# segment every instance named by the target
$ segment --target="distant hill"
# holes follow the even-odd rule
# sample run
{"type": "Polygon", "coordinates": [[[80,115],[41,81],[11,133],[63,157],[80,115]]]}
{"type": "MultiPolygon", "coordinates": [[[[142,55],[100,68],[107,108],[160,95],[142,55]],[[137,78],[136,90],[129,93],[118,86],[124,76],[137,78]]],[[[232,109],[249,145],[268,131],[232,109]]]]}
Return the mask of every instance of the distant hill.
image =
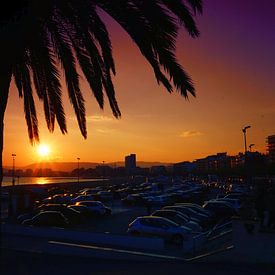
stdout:
{"type": "MultiPolygon", "coordinates": [[[[55,171],[62,171],[69,172],[77,168],[78,166],[77,162],[42,162],[40,163],[34,163],[27,166],[23,167],[24,170],[29,169],[35,170],[36,169],[51,169],[55,171]]],[[[90,168],[94,168],[98,165],[100,165],[98,163],[86,162],[79,162],[79,167],[82,168],[86,169],[90,168]]]]}
{"type": "MultiPolygon", "coordinates": [[[[51,169],[55,171],[71,171],[77,168],[77,162],[43,162],[39,163],[34,163],[20,168],[24,170],[29,169],[35,170],[36,169],[51,169]]],[[[137,167],[148,168],[152,166],[162,165],[167,166],[171,165],[171,163],[153,162],[138,161],[137,163],[137,167]]],[[[102,165],[102,163],[86,162],[79,162],[79,167],[82,168],[86,169],[90,168],[94,168],[99,165],[102,165]]],[[[108,165],[112,167],[124,167],[124,162],[122,161],[117,161],[119,162],[115,162],[105,163],[105,165],[108,165]]]]}
{"type": "MultiPolygon", "coordinates": [[[[172,165],[172,163],[153,162],[139,161],[137,161],[137,166],[143,168],[148,168],[153,166],[157,166],[161,165],[166,166],[172,165]]],[[[126,165],[123,163],[125,162],[119,161],[121,162],[114,162],[106,164],[109,165],[113,167],[115,166],[117,167],[126,165]]]]}

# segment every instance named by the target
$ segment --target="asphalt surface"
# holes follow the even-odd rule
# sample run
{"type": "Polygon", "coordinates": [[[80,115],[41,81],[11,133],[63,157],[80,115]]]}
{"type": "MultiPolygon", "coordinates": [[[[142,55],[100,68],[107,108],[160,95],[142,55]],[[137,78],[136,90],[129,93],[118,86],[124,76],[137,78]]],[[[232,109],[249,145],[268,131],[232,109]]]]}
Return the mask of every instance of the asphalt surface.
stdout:
{"type": "Polygon", "coordinates": [[[6,249],[1,249],[1,275],[56,275],[54,274],[63,275],[63,274],[70,275],[83,274],[87,275],[92,274],[116,274],[120,275],[137,274],[149,275],[156,274],[160,275],[165,274],[171,274],[175,275],[179,274],[206,275],[245,275],[243,274],[254,275],[263,274],[268,275],[274,274],[274,265],[233,264],[207,263],[190,263],[169,261],[167,262],[154,262],[146,261],[142,262],[138,261],[112,260],[100,259],[89,257],[70,256],[64,255],[54,255],[10,250],[6,249]]]}

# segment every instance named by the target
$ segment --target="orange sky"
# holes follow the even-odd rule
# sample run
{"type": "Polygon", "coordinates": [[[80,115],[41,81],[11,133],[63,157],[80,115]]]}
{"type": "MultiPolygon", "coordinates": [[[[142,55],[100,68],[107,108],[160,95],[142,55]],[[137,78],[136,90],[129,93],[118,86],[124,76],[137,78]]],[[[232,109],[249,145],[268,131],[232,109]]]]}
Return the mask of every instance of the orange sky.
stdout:
{"type": "MultiPolygon", "coordinates": [[[[255,143],[255,149],[265,153],[265,139],[267,135],[275,134],[275,63],[274,42],[275,25],[274,20],[275,8],[273,0],[265,0],[261,11],[256,4],[263,5],[261,0],[252,1],[256,6],[245,5],[248,0],[240,1],[229,1],[207,0],[205,4],[204,14],[198,21],[202,36],[194,41],[181,32],[178,41],[177,55],[180,62],[193,78],[197,92],[197,98],[186,101],[176,93],[170,95],[156,83],[151,69],[127,35],[114,23],[107,19],[112,38],[117,70],[117,75],[114,79],[118,100],[123,116],[120,120],[113,119],[109,106],[106,105],[105,110],[101,111],[92,97],[86,82],[81,83],[86,101],[88,140],[83,140],[65,91],[64,102],[68,126],[68,134],[63,137],[57,126],[54,134],[48,133],[40,103],[37,101],[38,113],[42,114],[39,118],[41,143],[49,144],[51,151],[48,160],[75,162],[78,156],[82,161],[105,162],[123,160],[128,153],[137,153],[137,160],[152,161],[177,162],[185,160],[191,160],[220,152],[235,154],[243,150],[243,136],[240,128],[248,124],[252,126],[248,131],[248,144],[255,143]]],[[[12,83],[5,121],[4,154],[4,166],[12,164],[12,153],[16,154],[16,166],[23,166],[40,160],[34,147],[29,143],[23,109],[23,101],[18,98],[17,91],[12,83]]]]}

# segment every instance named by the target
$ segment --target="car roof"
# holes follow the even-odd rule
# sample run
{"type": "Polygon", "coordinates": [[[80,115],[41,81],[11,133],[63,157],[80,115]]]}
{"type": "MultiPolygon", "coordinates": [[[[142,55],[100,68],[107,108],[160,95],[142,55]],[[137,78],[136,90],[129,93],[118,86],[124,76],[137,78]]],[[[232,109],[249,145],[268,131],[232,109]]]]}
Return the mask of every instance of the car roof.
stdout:
{"type": "Polygon", "coordinates": [[[47,214],[59,214],[63,216],[63,214],[59,211],[44,211],[40,212],[36,215],[34,216],[36,216],[44,214],[44,215],[47,214]]]}
{"type": "Polygon", "coordinates": [[[143,216],[141,217],[136,218],[139,219],[149,219],[162,220],[174,223],[175,222],[173,222],[170,220],[164,217],[156,216],[143,216]]]}
{"type": "Polygon", "coordinates": [[[78,205],[82,203],[89,203],[102,204],[102,202],[98,201],[94,201],[90,200],[88,201],[82,201],[76,202],[76,205],[78,205]]]}

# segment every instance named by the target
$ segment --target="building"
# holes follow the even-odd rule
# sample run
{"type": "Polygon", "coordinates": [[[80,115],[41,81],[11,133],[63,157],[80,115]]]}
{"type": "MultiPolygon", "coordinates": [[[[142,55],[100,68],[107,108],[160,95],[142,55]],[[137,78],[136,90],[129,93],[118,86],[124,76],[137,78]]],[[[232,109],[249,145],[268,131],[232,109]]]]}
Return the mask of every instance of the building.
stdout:
{"type": "Polygon", "coordinates": [[[229,169],[233,168],[233,165],[236,165],[236,161],[235,157],[228,156],[226,152],[221,152],[223,153],[218,153],[215,155],[211,155],[201,159],[197,159],[194,163],[196,166],[196,171],[200,173],[211,173],[219,171],[225,171],[229,169]]]}
{"type": "Polygon", "coordinates": [[[176,175],[186,175],[193,172],[196,167],[196,165],[195,164],[188,161],[182,161],[184,162],[176,163],[173,165],[173,173],[176,175]]]}
{"type": "Polygon", "coordinates": [[[267,137],[267,146],[268,158],[271,163],[275,163],[275,135],[271,135],[267,137]]]}
{"type": "Polygon", "coordinates": [[[125,157],[125,166],[126,172],[127,174],[131,174],[135,173],[136,169],[136,156],[135,154],[131,154],[125,157]]]}
{"type": "Polygon", "coordinates": [[[162,165],[158,165],[156,166],[152,166],[150,170],[151,174],[155,176],[162,175],[166,175],[167,173],[166,167],[162,165]]]}

